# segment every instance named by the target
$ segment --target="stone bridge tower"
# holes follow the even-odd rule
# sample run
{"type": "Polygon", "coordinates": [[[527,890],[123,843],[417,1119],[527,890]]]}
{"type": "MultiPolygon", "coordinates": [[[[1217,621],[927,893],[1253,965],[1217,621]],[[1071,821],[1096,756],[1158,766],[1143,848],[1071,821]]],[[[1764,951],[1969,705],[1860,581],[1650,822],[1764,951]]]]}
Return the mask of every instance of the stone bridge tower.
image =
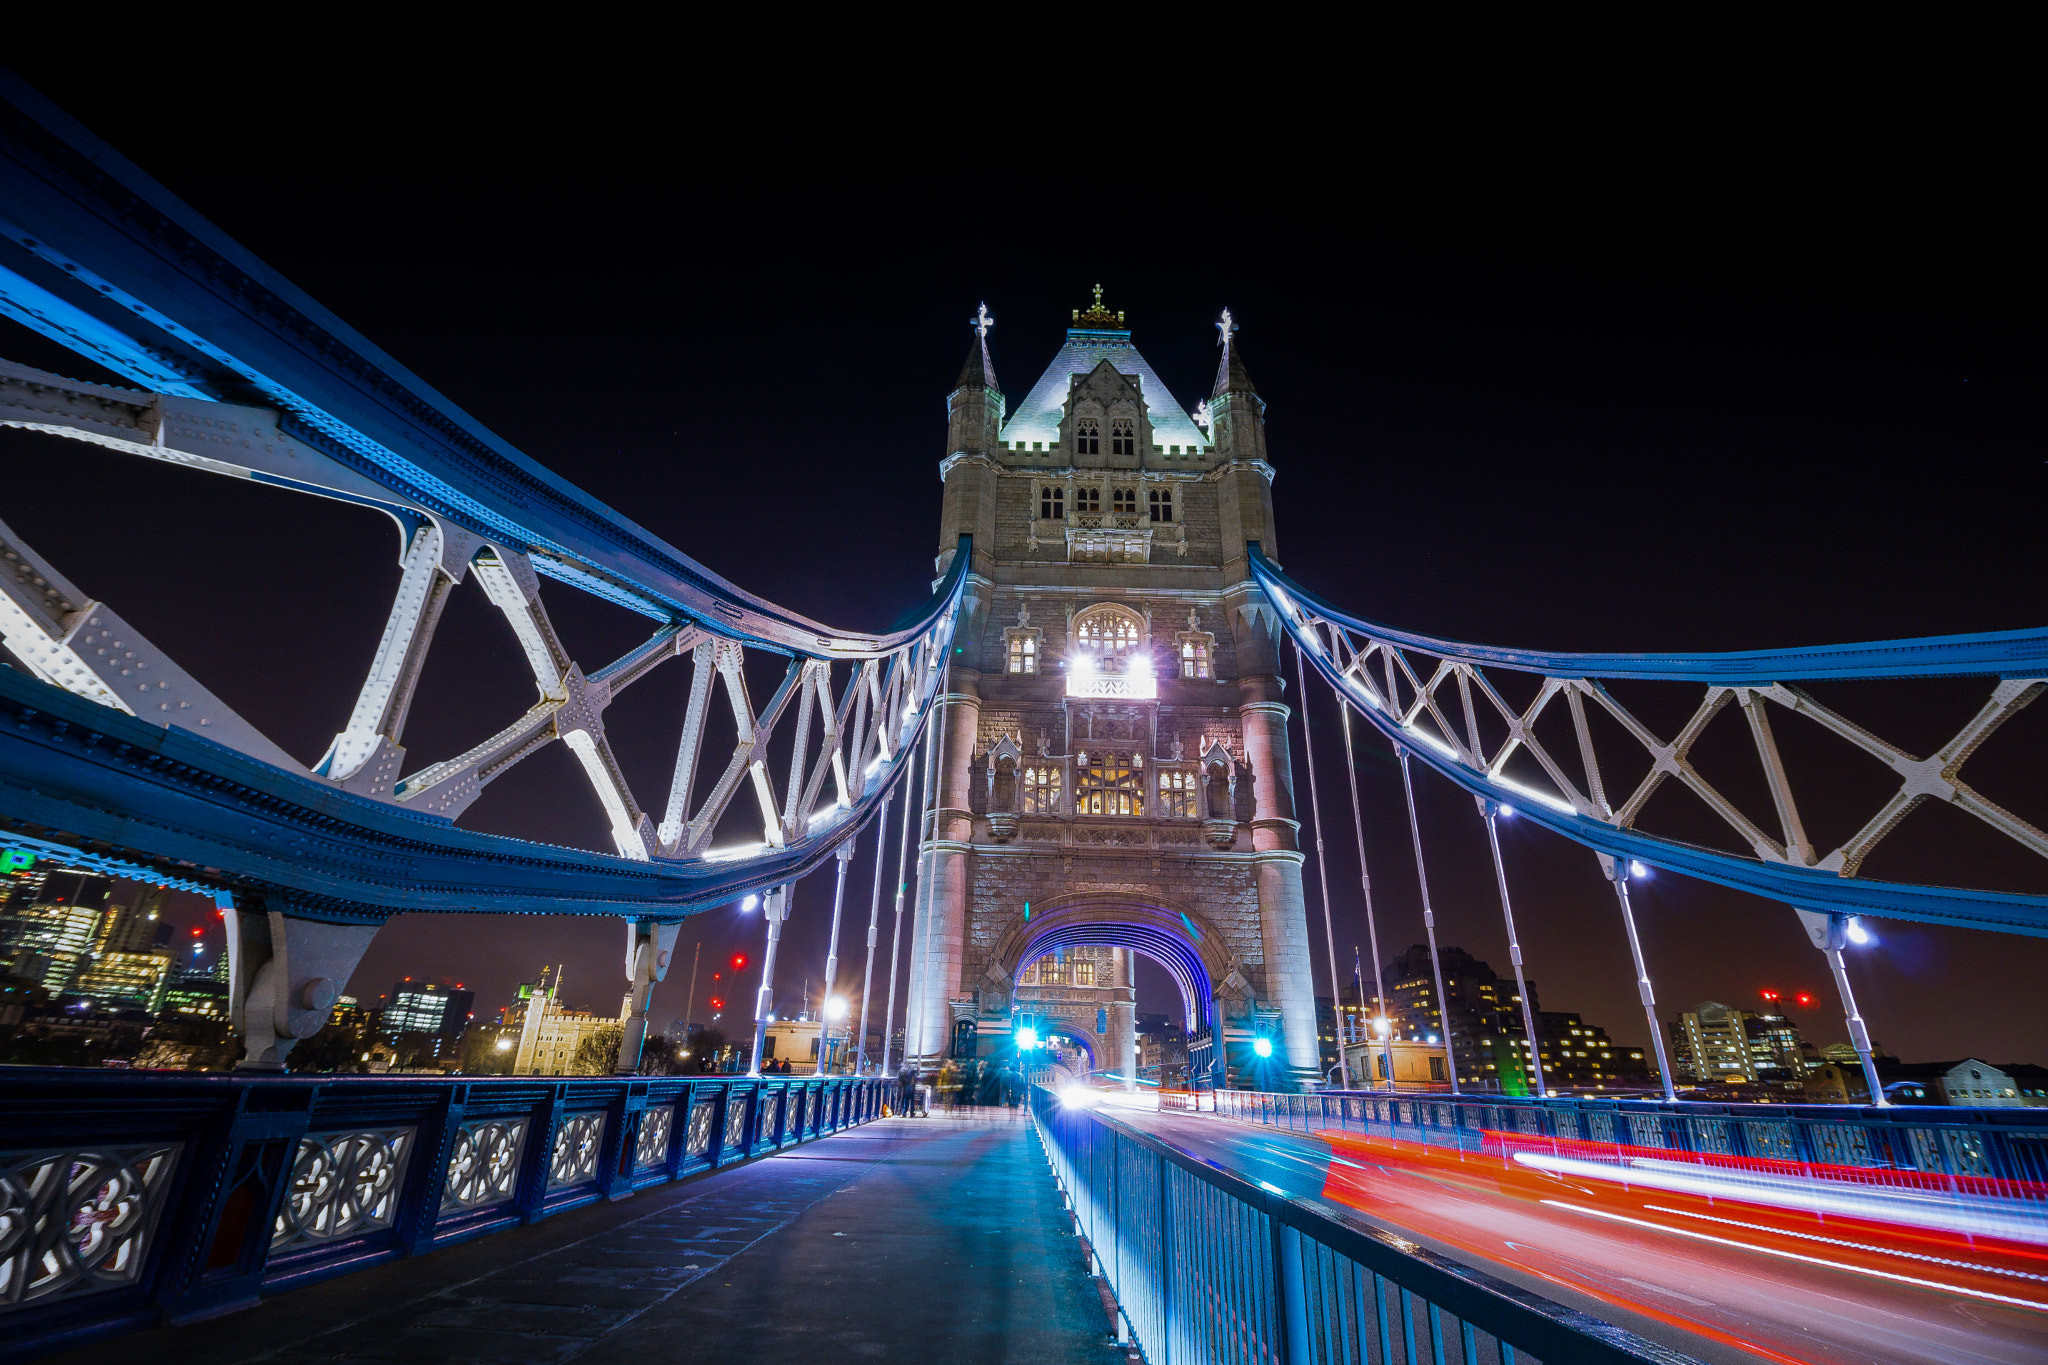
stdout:
{"type": "MultiPolygon", "coordinates": [[[[990,358],[986,312],[951,398],[938,571],[947,570],[961,533],[973,536],[967,608],[952,664],[934,815],[922,831],[927,870],[913,926],[907,1049],[927,1066],[954,1052],[1005,1055],[1014,1016],[1053,1020],[1088,1046],[1099,1069],[1135,1067],[1130,954],[1155,957],[1179,982],[1190,1029],[1222,1036],[1230,1074],[1268,1086],[1310,1083],[1317,1075],[1316,1021],[1276,619],[1247,570],[1248,541],[1277,559],[1262,409],[1225,314],[1214,390],[1193,415],[1182,409],[1135,347],[1122,314],[1105,310],[1098,287],[1093,307],[1076,311],[1064,345],[1014,413],[1008,410],[990,358]]],[[[1218,1060],[1209,1042],[1192,1049],[1191,1066],[1218,1060]]]]}

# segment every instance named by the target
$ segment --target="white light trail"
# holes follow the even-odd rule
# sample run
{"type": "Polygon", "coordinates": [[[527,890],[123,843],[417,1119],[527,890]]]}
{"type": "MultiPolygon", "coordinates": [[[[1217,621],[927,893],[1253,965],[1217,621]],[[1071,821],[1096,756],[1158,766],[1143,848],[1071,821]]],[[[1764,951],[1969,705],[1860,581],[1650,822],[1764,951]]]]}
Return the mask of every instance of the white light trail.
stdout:
{"type": "Polygon", "coordinates": [[[1986,1200],[1964,1200],[1948,1192],[1899,1189],[1853,1190],[1829,1188],[1827,1182],[1638,1158],[1622,1165],[1520,1150],[1513,1155],[1516,1163],[1559,1175],[1825,1215],[1848,1216],[1963,1235],[1991,1235],[2028,1243],[2048,1242],[2048,1219],[2014,1208],[2001,1208],[1986,1200]]]}
{"type": "Polygon", "coordinates": [[[1859,1266],[1781,1249],[1744,1242],[1597,1209],[1583,1207],[1556,1200],[1542,1200],[1543,1204],[1585,1215],[1760,1254],[1980,1299],[2048,1312],[2048,1303],[1989,1292],[1898,1273],[1859,1266]]]}

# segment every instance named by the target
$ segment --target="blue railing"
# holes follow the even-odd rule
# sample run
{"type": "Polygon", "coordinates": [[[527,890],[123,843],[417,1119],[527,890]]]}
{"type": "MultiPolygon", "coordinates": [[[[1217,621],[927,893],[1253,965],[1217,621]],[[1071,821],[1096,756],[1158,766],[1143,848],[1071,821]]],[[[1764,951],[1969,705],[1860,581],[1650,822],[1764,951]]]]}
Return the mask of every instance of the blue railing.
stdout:
{"type": "Polygon", "coordinates": [[[1304,1095],[1221,1090],[1212,1096],[1162,1095],[1162,1107],[1211,1108],[1224,1117],[1306,1133],[1328,1131],[1471,1150],[1482,1149],[1488,1132],[1530,1141],[1648,1149],[1718,1161],[1793,1163],[1807,1175],[1875,1187],[1950,1188],[1959,1193],[2022,1201],[2048,1213],[2048,1109],[1893,1106],[1887,1108],[1583,1099],[1558,1100],[1328,1091],[1304,1095]]]}
{"type": "Polygon", "coordinates": [[[1442,1257],[1406,1241],[1212,1166],[1090,1109],[1068,1108],[1043,1087],[1033,1090],[1033,1112],[1048,1158],[1136,1343],[1152,1365],[1187,1365],[1215,1361],[1281,1362],[1287,1365],[1343,1361],[1530,1362],[1688,1362],[1687,1357],[1442,1257]]]}
{"type": "Polygon", "coordinates": [[[512,1227],[823,1136],[880,1116],[888,1082],[853,1078],[284,1077],[148,1075],[9,1068],[0,1082],[0,1361],[20,1360],[162,1321],[179,1322],[253,1304],[260,1296],[512,1227]]]}

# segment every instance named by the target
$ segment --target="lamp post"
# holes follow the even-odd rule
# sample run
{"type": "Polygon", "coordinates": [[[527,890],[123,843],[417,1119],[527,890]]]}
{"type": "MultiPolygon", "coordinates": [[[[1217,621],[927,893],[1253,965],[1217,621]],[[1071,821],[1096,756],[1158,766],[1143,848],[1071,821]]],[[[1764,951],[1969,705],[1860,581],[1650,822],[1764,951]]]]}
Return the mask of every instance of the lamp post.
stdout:
{"type": "Polygon", "coordinates": [[[767,932],[762,968],[761,984],[757,995],[756,1024],[748,1076],[759,1077],[766,1029],[772,1017],[773,1000],[772,979],[781,932],[793,894],[794,882],[768,889],[763,898],[762,905],[767,932]]]}
{"type": "Polygon", "coordinates": [[[1648,975],[1633,916],[1628,887],[1630,876],[1646,877],[1649,871],[1644,865],[1603,853],[1599,855],[1603,870],[1615,886],[1637,975],[1638,987],[1661,1076],[1665,1099],[1670,1103],[1676,1100],[1674,1080],[1668,1059],[1663,1032],[1658,1020],[1653,989],[1648,975]]]}

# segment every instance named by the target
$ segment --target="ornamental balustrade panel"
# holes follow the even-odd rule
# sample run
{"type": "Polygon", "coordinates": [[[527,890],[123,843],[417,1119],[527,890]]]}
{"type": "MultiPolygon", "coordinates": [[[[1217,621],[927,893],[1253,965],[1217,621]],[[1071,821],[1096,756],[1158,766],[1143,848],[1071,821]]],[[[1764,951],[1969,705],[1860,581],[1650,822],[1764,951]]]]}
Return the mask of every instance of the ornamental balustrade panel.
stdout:
{"type": "Polygon", "coordinates": [[[389,1228],[395,1225],[406,1172],[417,1138],[417,1127],[346,1130],[305,1135],[300,1141],[292,1169],[290,1185],[273,1225],[272,1253],[302,1246],[331,1242],[389,1228]]]}
{"type": "Polygon", "coordinates": [[[635,1142],[634,1167],[638,1173],[666,1166],[673,1128],[676,1107],[671,1104],[658,1107],[651,1107],[643,1113],[635,1142]]]}
{"type": "Polygon", "coordinates": [[[607,1115],[602,1111],[566,1114],[557,1133],[549,1169],[548,1188],[552,1190],[588,1183],[597,1178],[606,1126],[607,1115]]]}
{"type": "Polygon", "coordinates": [[[516,1194],[521,1161],[531,1122],[526,1116],[469,1120],[459,1126],[447,1167],[440,1208],[442,1215],[471,1211],[511,1201],[516,1194]]]}
{"type": "Polygon", "coordinates": [[[0,1312],[64,1298],[103,1293],[136,1285],[141,1276],[163,1215],[166,1196],[185,1144],[176,1143],[0,1152],[0,1312]]]}

